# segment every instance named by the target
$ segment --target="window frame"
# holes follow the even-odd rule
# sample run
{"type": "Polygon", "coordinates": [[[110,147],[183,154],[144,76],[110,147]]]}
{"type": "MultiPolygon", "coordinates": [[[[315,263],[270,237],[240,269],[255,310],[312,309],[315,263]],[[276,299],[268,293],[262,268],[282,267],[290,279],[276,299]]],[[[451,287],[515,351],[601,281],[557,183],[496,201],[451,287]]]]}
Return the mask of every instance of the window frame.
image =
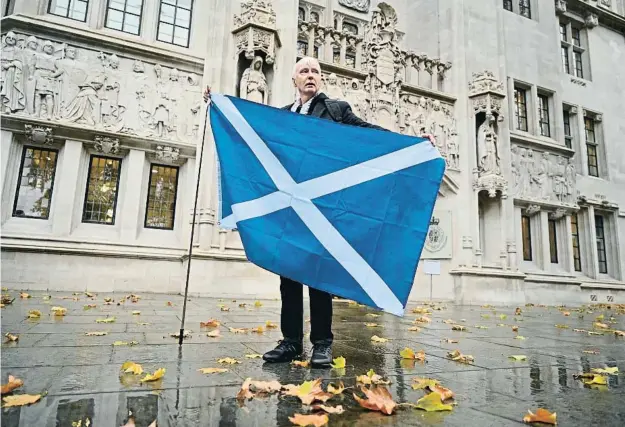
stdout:
{"type": "Polygon", "coordinates": [[[553,219],[548,219],[548,232],[549,242],[550,260],[552,264],[559,264],[558,257],[558,250],[557,227],[557,220],[553,219]]]}
{"type": "Polygon", "coordinates": [[[531,0],[519,0],[518,4],[519,8],[519,15],[528,19],[532,19],[531,0]]]}
{"type": "Polygon", "coordinates": [[[588,176],[600,177],[599,161],[598,144],[597,140],[596,121],[593,117],[588,115],[584,115],[584,135],[586,147],[588,176]],[[590,130],[588,127],[588,122],[592,123],[592,141],[588,140],[590,130]],[[594,163],[590,160],[594,158],[594,163]]]}
{"type": "Polygon", "coordinates": [[[561,49],[561,55],[563,63],[563,70],[565,73],[570,75],[571,73],[570,61],[569,56],[569,47],[562,44],[561,49]]]}
{"type": "Polygon", "coordinates": [[[569,108],[563,107],[563,130],[565,142],[565,146],[571,150],[573,146],[573,137],[571,125],[571,112],[569,108]]]}
{"type": "Polygon", "coordinates": [[[87,22],[87,20],[89,9],[89,0],[69,0],[68,6],[67,9],[67,15],[62,15],[55,13],[51,12],[51,7],[54,0],[48,0],[47,14],[54,16],[57,16],[73,20],[79,22],[87,22]],[[84,19],[79,19],[73,18],[69,16],[70,12],[70,6],[72,1],[81,1],[86,3],[86,5],[84,19]]]}
{"type": "Polygon", "coordinates": [[[146,198],[144,221],[144,228],[148,229],[152,229],[169,231],[174,230],[175,226],[177,202],[180,172],[180,167],[175,165],[170,165],[155,163],[150,163],[149,168],[149,176],[147,193],[146,198]],[[176,170],[176,180],[175,184],[174,197],[172,209],[172,214],[171,227],[161,227],[151,226],[147,224],[148,218],[149,207],[150,199],[150,193],[152,181],[152,168],[156,166],[157,167],[162,167],[176,170]]]}
{"type": "Polygon", "coordinates": [[[533,260],[532,247],[531,224],[531,217],[523,213],[521,216],[522,242],[523,261],[532,262],[533,260]],[[526,244],[528,245],[526,248],[526,244]]]}
{"type": "Polygon", "coordinates": [[[551,131],[550,108],[550,95],[548,94],[538,92],[537,96],[538,108],[538,121],[540,136],[551,138],[551,131]],[[545,134],[544,127],[546,124],[546,132],[545,134]]]}
{"type": "Polygon", "coordinates": [[[85,187],[84,198],[81,216],[81,223],[112,226],[115,226],[117,205],[119,197],[119,190],[121,179],[122,164],[123,160],[122,158],[97,154],[90,154],[89,158],[87,178],[85,187]],[[84,216],[85,214],[89,191],[89,187],[92,169],[92,162],[94,157],[105,159],[114,160],[119,162],[118,167],[117,180],[116,184],[115,197],[113,204],[113,214],[111,223],[100,222],[91,220],[85,220],[84,216]]]}
{"type": "Polygon", "coordinates": [[[168,0],[171,1],[175,1],[175,5],[167,4],[174,7],[174,15],[173,19],[174,23],[170,24],[166,22],[161,21],[161,13],[162,7],[164,0],[159,0],[159,7],[157,19],[156,41],[173,45],[185,48],[189,48],[191,36],[191,29],[193,21],[193,14],[194,0],[190,0],[191,4],[189,9],[178,5],[178,0],[168,0]],[[187,28],[175,25],[177,13],[179,8],[189,11],[189,27],[187,28]],[[174,31],[172,34],[172,41],[170,42],[159,39],[161,23],[172,25],[174,31]],[[188,31],[186,43],[185,45],[175,43],[175,28],[177,27],[182,28],[188,31]]]}
{"type": "Polygon", "coordinates": [[[515,126],[515,130],[526,132],[530,131],[529,130],[529,123],[527,103],[527,95],[528,89],[515,85],[514,88],[514,104],[515,126]],[[523,102],[519,103],[517,92],[522,93],[523,97],[523,102]],[[524,116],[520,116],[520,110],[519,105],[523,103],[524,116]],[[525,129],[521,128],[520,123],[520,119],[525,119],[525,129]]]}
{"type": "Polygon", "coordinates": [[[106,7],[104,23],[104,28],[112,30],[121,32],[125,34],[129,34],[135,36],[141,36],[142,24],[144,8],[145,4],[145,0],[141,0],[141,10],[139,15],[132,13],[126,12],[125,9],[127,5],[128,0],[124,0],[124,10],[120,11],[119,9],[111,8],[110,5],[111,0],[106,0],[106,7]],[[118,29],[107,26],[108,18],[110,9],[123,13],[122,28],[118,29]],[[137,34],[123,30],[126,16],[128,14],[139,17],[139,25],[137,34]]]}
{"type": "Polygon", "coordinates": [[[58,166],[59,154],[60,150],[53,148],[43,147],[31,145],[22,145],[22,151],[20,165],[18,170],[16,190],[11,215],[11,217],[16,218],[48,220],[50,216],[50,212],[52,205],[52,200],[56,175],[56,171],[58,166]],[[55,152],[56,154],[56,158],[54,168],[51,179],[51,182],[48,214],[44,217],[39,217],[27,215],[20,216],[15,214],[19,198],[19,192],[21,185],[23,169],[26,157],[26,153],[28,149],[55,152]]]}
{"type": "Polygon", "coordinates": [[[605,228],[605,220],[604,215],[595,213],[595,236],[596,240],[597,252],[598,274],[609,274],[608,265],[608,257],[607,259],[608,252],[606,243],[605,228]],[[603,253],[604,262],[600,260],[600,253],[603,253]],[[601,237],[599,237],[599,230],[601,230],[601,237]],[[601,243],[602,249],[599,248],[601,243]],[[601,268],[603,263],[604,269],[601,268]],[[596,220],[600,219],[600,221],[596,220]]]}
{"type": "Polygon", "coordinates": [[[581,248],[579,232],[579,219],[578,214],[574,212],[571,216],[571,234],[573,253],[573,267],[574,271],[578,272],[582,272],[581,248]]]}
{"type": "Polygon", "coordinates": [[[503,8],[508,11],[513,12],[513,0],[503,0],[503,8]]]}
{"type": "Polygon", "coordinates": [[[561,54],[563,61],[563,72],[577,78],[591,80],[587,77],[583,77],[587,74],[586,63],[589,62],[586,56],[588,48],[587,43],[587,36],[583,27],[579,22],[566,19],[559,21],[560,44],[562,49],[561,54]],[[563,51],[566,50],[566,64],[564,61],[563,51]],[[565,28],[564,40],[563,38],[562,29],[565,28]]]}

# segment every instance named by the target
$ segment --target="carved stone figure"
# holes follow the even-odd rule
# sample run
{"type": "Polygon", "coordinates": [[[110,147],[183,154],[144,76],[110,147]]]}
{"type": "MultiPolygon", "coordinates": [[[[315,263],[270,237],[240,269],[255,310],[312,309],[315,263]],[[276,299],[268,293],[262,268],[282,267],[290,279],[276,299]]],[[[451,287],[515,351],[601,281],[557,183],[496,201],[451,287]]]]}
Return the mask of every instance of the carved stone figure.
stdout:
{"type": "Polygon", "coordinates": [[[55,109],[61,114],[78,93],[80,85],[84,83],[87,77],[86,65],[78,59],[78,53],[76,48],[72,46],[65,46],[65,53],[62,59],[57,60],[57,67],[61,74],[59,78],[59,95],[55,100],[56,104],[55,109]]]}
{"type": "Polygon", "coordinates": [[[58,69],[54,52],[54,45],[47,40],[43,43],[42,52],[36,54],[35,59],[33,76],[35,80],[34,105],[34,113],[36,117],[42,117],[42,104],[45,104],[46,118],[50,120],[59,113],[55,109],[55,97],[59,96],[59,92],[58,77],[63,73],[58,69]]]}
{"type": "Polygon", "coordinates": [[[550,161],[548,152],[543,152],[538,163],[535,167],[534,172],[531,177],[531,182],[536,186],[532,190],[532,195],[540,199],[548,200],[552,192],[551,178],[552,178],[550,161]]]}
{"type": "Polygon", "coordinates": [[[156,92],[156,101],[152,116],[152,124],[155,129],[158,136],[161,137],[165,137],[170,129],[170,123],[171,115],[173,110],[169,96],[170,94],[170,85],[163,77],[162,72],[162,68],[158,63],[154,68],[157,79],[156,92]]]}
{"type": "Polygon", "coordinates": [[[16,45],[17,39],[15,32],[9,31],[6,35],[2,46],[1,67],[1,79],[0,98],[2,105],[2,113],[9,113],[22,112],[26,107],[26,102],[23,87],[24,80],[23,69],[23,63],[20,57],[19,51],[16,45]]]}
{"type": "Polygon", "coordinates": [[[497,134],[494,125],[496,121],[494,116],[488,113],[485,120],[478,129],[477,144],[478,142],[478,169],[481,174],[500,174],[500,158],[497,143],[497,134]]]}
{"type": "Polygon", "coordinates": [[[345,100],[345,95],[340,85],[336,73],[331,73],[326,80],[326,86],[324,91],[329,98],[339,100],[345,100]]]}
{"type": "Polygon", "coordinates": [[[261,56],[256,56],[249,68],[244,71],[240,83],[240,97],[247,100],[263,104],[268,104],[268,87],[266,79],[262,69],[263,67],[263,60],[261,56]]]}
{"type": "Polygon", "coordinates": [[[97,151],[106,154],[115,154],[119,153],[120,149],[119,144],[119,139],[105,136],[95,136],[95,147],[97,151]]]}
{"type": "Polygon", "coordinates": [[[518,146],[512,144],[511,149],[511,170],[513,179],[512,186],[512,194],[518,194],[521,179],[519,167],[520,167],[520,158],[521,154],[518,146]]]}
{"type": "Polygon", "coordinates": [[[122,79],[119,69],[119,58],[114,54],[107,57],[102,55],[104,74],[105,72],[105,83],[102,95],[102,105],[101,112],[103,125],[108,128],[115,131],[119,131],[122,127],[123,115],[125,108],[120,102],[121,81],[122,79]]]}
{"type": "Polygon", "coordinates": [[[565,202],[568,190],[568,188],[565,177],[566,170],[565,159],[562,157],[558,157],[553,176],[554,183],[553,184],[555,196],[557,200],[561,202],[565,202]]]}
{"type": "Polygon", "coordinates": [[[351,82],[351,87],[347,91],[347,99],[352,107],[354,113],[361,118],[364,119],[367,117],[367,111],[368,107],[367,100],[367,94],[362,88],[361,83],[358,79],[354,78],[351,82]]]}
{"type": "Polygon", "coordinates": [[[576,194],[575,195],[576,187],[576,171],[574,162],[570,159],[569,159],[565,172],[566,197],[566,200],[571,203],[574,203],[576,194]]]}
{"type": "Polygon", "coordinates": [[[79,91],[75,98],[72,100],[63,113],[63,118],[68,121],[90,126],[94,126],[100,123],[101,115],[101,106],[100,91],[104,85],[105,76],[97,72],[88,77],[83,85],[79,85],[79,91]]]}
{"type": "Polygon", "coordinates": [[[369,12],[370,4],[370,0],[339,0],[339,4],[344,6],[348,8],[356,10],[360,12],[367,13],[369,12]]]}
{"type": "Polygon", "coordinates": [[[34,75],[35,71],[35,64],[39,49],[39,40],[34,36],[29,36],[26,40],[26,45],[21,52],[24,74],[24,90],[26,102],[26,106],[28,113],[33,114],[35,113],[35,92],[36,80],[34,75]]]}
{"type": "Polygon", "coordinates": [[[459,148],[457,140],[457,132],[454,127],[450,132],[450,136],[447,141],[447,160],[448,168],[456,170],[460,170],[459,159],[459,148]]]}

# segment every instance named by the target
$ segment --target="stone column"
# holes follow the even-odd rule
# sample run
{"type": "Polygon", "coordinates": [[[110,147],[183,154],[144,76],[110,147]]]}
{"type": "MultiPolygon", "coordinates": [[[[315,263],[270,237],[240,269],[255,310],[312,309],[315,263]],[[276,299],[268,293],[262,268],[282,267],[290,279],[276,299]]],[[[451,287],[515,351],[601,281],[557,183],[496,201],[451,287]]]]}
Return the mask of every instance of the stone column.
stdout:
{"type": "Polygon", "coordinates": [[[590,205],[587,210],[587,217],[585,222],[586,230],[585,234],[587,237],[587,243],[584,248],[588,254],[588,277],[597,278],[599,269],[598,264],[598,258],[596,241],[597,241],[596,235],[595,220],[594,215],[595,217],[594,207],[590,205]]]}
{"type": "Polygon", "coordinates": [[[565,250],[564,258],[566,262],[564,266],[567,272],[575,273],[574,262],[573,249],[572,234],[572,230],[571,219],[572,215],[569,213],[562,219],[565,221],[564,225],[561,229],[565,231],[564,236],[564,241],[562,246],[565,250]]]}
{"type": "Polygon", "coordinates": [[[538,220],[539,226],[537,232],[539,233],[537,251],[536,257],[540,267],[545,271],[551,271],[551,263],[549,239],[548,226],[548,212],[541,209],[538,220]]]}
{"type": "Polygon", "coordinates": [[[74,209],[77,202],[77,198],[85,188],[81,186],[77,188],[78,183],[81,182],[79,175],[81,170],[80,166],[83,155],[83,146],[82,142],[73,140],[66,140],[62,150],[59,155],[53,193],[52,220],[52,233],[56,236],[65,237],[70,235],[73,229],[72,225],[74,221],[74,209]]]}
{"type": "Polygon", "coordinates": [[[501,242],[500,243],[500,259],[501,265],[503,269],[509,269],[510,265],[508,263],[507,240],[507,229],[506,231],[509,216],[507,212],[507,196],[502,196],[500,199],[499,214],[501,242]]]}
{"type": "Polygon", "coordinates": [[[359,71],[362,67],[362,42],[358,42],[356,45],[356,55],[355,68],[359,71]]]}
{"type": "Polygon", "coordinates": [[[141,205],[145,203],[145,197],[142,197],[142,186],[146,161],[145,151],[135,149],[131,149],[126,159],[127,184],[124,190],[121,206],[123,210],[120,215],[121,219],[120,235],[123,242],[132,242],[136,240],[139,228],[142,227],[143,215],[139,215],[143,210],[141,205]]]}
{"type": "MultiPolygon", "coordinates": [[[[13,137],[13,133],[2,129],[0,139],[1,142],[0,147],[0,188],[2,191],[2,195],[4,199],[5,191],[10,193],[10,187],[5,188],[5,183],[9,177],[9,162],[12,158],[16,158],[14,154],[17,150],[17,145],[13,137]]],[[[7,208],[3,202],[3,210],[7,208]]],[[[13,160],[12,164],[17,160],[13,160]]]]}
{"type": "MultiPolygon", "coordinates": [[[[579,161],[581,164],[581,171],[577,172],[587,177],[588,173],[588,159],[587,154],[585,134],[584,113],[584,109],[580,106],[576,107],[577,113],[575,116],[577,120],[577,127],[579,130],[579,136],[578,147],[573,147],[576,151],[576,156],[579,156],[579,161]]],[[[594,213],[593,215],[593,224],[594,222],[594,213]]]]}
{"type": "Polygon", "coordinates": [[[312,57],[314,57],[315,37],[315,29],[313,28],[309,28],[308,31],[309,31],[308,38],[308,49],[307,56],[312,57]]]}
{"type": "Polygon", "coordinates": [[[514,85],[514,81],[511,77],[507,77],[507,91],[508,107],[509,113],[508,115],[509,129],[516,130],[515,116],[514,111],[515,113],[515,108],[514,85]]]}

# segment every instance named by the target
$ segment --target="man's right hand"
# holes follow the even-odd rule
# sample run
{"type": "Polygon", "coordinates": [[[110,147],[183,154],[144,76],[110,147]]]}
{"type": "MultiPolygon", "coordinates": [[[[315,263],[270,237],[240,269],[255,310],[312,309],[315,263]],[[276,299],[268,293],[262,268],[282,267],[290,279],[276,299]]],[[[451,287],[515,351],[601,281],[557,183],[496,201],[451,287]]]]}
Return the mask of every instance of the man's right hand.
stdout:
{"type": "Polygon", "coordinates": [[[203,94],[203,99],[205,103],[210,103],[211,97],[211,88],[208,86],[207,85],[203,94]]]}

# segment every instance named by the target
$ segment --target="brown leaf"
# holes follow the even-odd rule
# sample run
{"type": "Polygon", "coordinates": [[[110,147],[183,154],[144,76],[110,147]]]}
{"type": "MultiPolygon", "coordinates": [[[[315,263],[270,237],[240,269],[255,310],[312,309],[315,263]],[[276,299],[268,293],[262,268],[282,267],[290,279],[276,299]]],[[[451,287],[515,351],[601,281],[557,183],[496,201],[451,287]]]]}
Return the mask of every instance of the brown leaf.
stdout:
{"type": "Polygon", "coordinates": [[[252,380],[250,383],[250,389],[257,393],[270,393],[279,392],[282,388],[281,383],[275,380],[273,381],[256,381],[252,380]]]}
{"type": "Polygon", "coordinates": [[[425,316],[421,316],[421,317],[415,319],[414,323],[429,323],[432,321],[430,317],[425,316]]]}
{"type": "Polygon", "coordinates": [[[341,414],[345,412],[345,411],[341,404],[335,407],[317,404],[318,405],[314,405],[310,408],[314,411],[323,411],[330,414],[341,414]]]}
{"type": "Polygon", "coordinates": [[[254,333],[263,334],[265,331],[263,326],[258,326],[260,327],[253,328],[251,329],[252,333],[254,333]]]}
{"type": "Polygon", "coordinates": [[[267,329],[274,329],[278,327],[278,325],[268,320],[267,322],[266,320],[266,325],[265,323],[267,329]]]}
{"type": "Polygon", "coordinates": [[[452,328],[452,330],[459,331],[465,331],[467,330],[465,326],[459,325],[453,325],[452,328]]]}
{"type": "Polygon", "coordinates": [[[513,332],[518,332],[519,327],[517,326],[513,326],[512,329],[513,332]]]}
{"type": "Polygon", "coordinates": [[[7,384],[3,384],[1,387],[1,392],[0,394],[2,395],[10,393],[17,388],[21,387],[23,384],[23,380],[20,379],[13,376],[14,375],[9,375],[7,384]]]}
{"type": "Polygon", "coordinates": [[[353,394],[354,399],[364,408],[374,411],[379,411],[387,415],[391,415],[396,407],[396,403],[394,402],[390,393],[385,387],[374,387],[370,389],[361,386],[360,389],[363,394],[368,398],[366,399],[361,398],[354,393],[353,394]]]}
{"type": "Polygon", "coordinates": [[[283,386],[285,390],[283,395],[298,397],[304,404],[309,405],[315,401],[320,400],[318,401],[324,402],[331,398],[334,395],[331,393],[323,392],[321,385],[321,378],[313,381],[307,381],[297,386],[290,384],[283,386]]]}
{"type": "Polygon", "coordinates": [[[20,293],[20,295],[21,300],[22,299],[27,299],[32,297],[28,294],[29,293],[24,292],[20,293]]]}
{"type": "Polygon", "coordinates": [[[416,384],[412,384],[412,388],[415,390],[424,389],[432,389],[430,388],[439,384],[439,381],[434,379],[418,377],[414,377],[412,381],[416,384]]]}
{"type": "Polygon", "coordinates": [[[614,333],[617,337],[625,337],[625,331],[615,330],[614,333]]]}
{"type": "Polygon", "coordinates": [[[228,372],[229,370],[225,368],[201,368],[197,370],[202,373],[204,374],[223,373],[228,372]]]}
{"type": "Polygon", "coordinates": [[[167,306],[172,307],[173,307],[174,304],[170,301],[169,300],[166,304],[167,306]]]}
{"type": "Polygon", "coordinates": [[[8,332],[5,335],[6,339],[7,338],[6,342],[17,342],[19,339],[19,335],[15,334],[12,334],[8,332]]]}
{"type": "Polygon", "coordinates": [[[219,329],[216,329],[212,331],[208,333],[207,332],[207,336],[213,338],[221,337],[221,334],[219,329]]]}
{"type": "Polygon", "coordinates": [[[474,360],[473,356],[469,355],[463,355],[459,350],[455,350],[453,351],[448,353],[447,357],[451,359],[452,360],[460,362],[469,364],[474,362],[474,360]]]}
{"type": "Polygon", "coordinates": [[[309,361],[305,361],[293,360],[291,363],[292,365],[301,367],[306,368],[310,367],[309,366],[309,361]]]}
{"type": "Polygon", "coordinates": [[[6,396],[2,398],[4,404],[3,408],[8,407],[29,405],[35,403],[40,400],[41,396],[40,394],[37,395],[22,394],[16,395],[6,396]]]}
{"type": "Polygon", "coordinates": [[[515,316],[518,316],[522,314],[522,311],[520,307],[517,307],[515,310],[515,316]]]}
{"type": "Polygon", "coordinates": [[[374,385],[381,384],[390,384],[390,381],[383,380],[383,377],[377,374],[371,369],[365,375],[361,375],[356,378],[357,382],[361,382],[361,383],[369,385],[374,384],[374,385]]]}
{"type": "Polygon", "coordinates": [[[231,327],[229,328],[230,332],[231,332],[235,334],[246,334],[248,333],[248,329],[246,328],[233,328],[231,327]]]}
{"type": "Polygon", "coordinates": [[[225,364],[229,364],[231,365],[236,364],[240,364],[241,362],[233,358],[227,357],[226,358],[222,358],[217,360],[218,363],[225,364]]]}
{"type": "Polygon", "coordinates": [[[242,385],[241,389],[239,391],[236,396],[236,399],[240,401],[243,400],[251,399],[253,397],[253,393],[250,391],[250,387],[252,380],[251,378],[247,378],[242,385]]]}
{"type": "Polygon", "coordinates": [[[408,331],[419,332],[421,331],[421,328],[417,327],[418,326],[415,326],[408,328],[408,331]]]}
{"type": "Polygon", "coordinates": [[[599,322],[595,322],[593,325],[594,327],[603,329],[607,329],[610,327],[607,324],[599,322]]]}
{"type": "Polygon", "coordinates": [[[454,392],[449,389],[439,385],[429,385],[428,387],[431,391],[440,395],[442,401],[453,398],[454,396],[454,392]]]}
{"type": "Polygon", "coordinates": [[[304,415],[296,413],[291,417],[289,419],[294,425],[304,427],[308,426],[319,427],[323,426],[327,424],[329,420],[328,416],[325,414],[320,414],[304,415]]]}
{"type": "Polygon", "coordinates": [[[211,318],[206,322],[200,322],[200,327],[219,327],[221,323],[220,322],[216,320],[211,318]]]}
{"type": "Polygon", "coordinates": [[[542,423],[556,425],[556,413],[551,413],[547,410],[542,408],[538,408],[536,412],[537,413],[533,413],[528,410],[528,414],[523,418],[523,422],[527,423],[540,422],[542,423]]]}

